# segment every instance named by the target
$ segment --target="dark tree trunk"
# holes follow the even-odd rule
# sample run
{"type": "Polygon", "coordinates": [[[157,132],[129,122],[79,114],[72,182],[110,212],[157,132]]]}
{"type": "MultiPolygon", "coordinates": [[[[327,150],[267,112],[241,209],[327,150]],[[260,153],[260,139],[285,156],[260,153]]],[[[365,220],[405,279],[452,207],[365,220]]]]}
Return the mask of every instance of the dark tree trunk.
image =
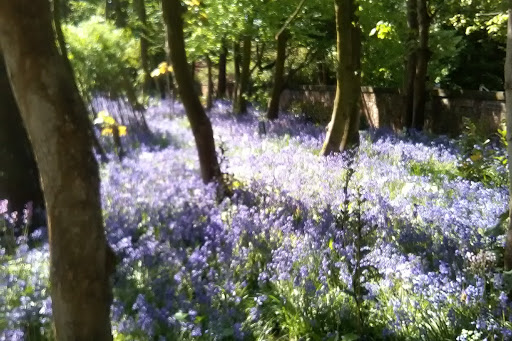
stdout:
{"type": "Polygon", "coordinates": [[[273,120],[278,118],[280,97],[283,90],[285,80],[284,79],[284,72],[286,57],[286,48],[287,42],[289,38],[289,34],[288,30],[284,30],[278,35],[277,40],[277,53],[274,76],[274,82],[271,94],[268,108],[266,116],[268,120],[273,120]]]}
{"type": "Polygon", "coordinates": [[[239,41],[235,41],[233,47],[233,53],[234,73],[234,77],[233,100],[233,112],[236,112],[236,108],[240,105],[238,103],[239,99],[238,97],[239,93],[241,73],[240,70],[241,59],[240,48],[240,43],[239,41]]]}
{"type": "Polygon", "coordinates": [[[124,0],[106,0],[105,7],[105,13],[106,19],[114,21],[117,27],[126,27],[127,21],[127,11],[126,13],[127,2],[124,0]]]}
{"type": "Polygon", "coordinates": [[[140,26],[139,34],[140,48],[140,52],[141,64],[144,74],[144,88],[147,93],[151,84],[151,78],[150,73],[151,69],[148,50],[149,46],[147,24],[147,18],[146,9],[145,5],[144,0],[134,0],[134,9],[138,18],[140,26]]]}
{"type": "Polygon", "coordinates": [[[50,275],[53,316],[57,340],[112,340],[110,318],[111,291],[109,277],[113,269],[113,255],[107,244],[103,226],[99,185],[99,172],[92,150],[92,142],[87,120],[87,111],[71,75],[55,45],[56,38],[53,33],[49,1],[42,0],[18,0],[14,1],[0,1],[0,48],[3,52],[11,84],[26,128],[32,144],[40,173],[48,217],[50,252],[50,275]]]}
{"type": "Polygon", "coordinates": [[[185,47],[183,32],[182,9],[180,0],[163,0],[162,5],[164,20],[166,25],[171,57],[180,96],[186,111],[194,136],[198,151],[202,178],[205,183],[217,180],[220,180],[221,173],[216,153],[212,127],[209,119],[206,115],[197,95],[194,90],[194,85],[186,58],[185,47]]]}
{"type": "Polygon", "coordinates": [[[0,198],[9,199],[9,211],[16,211],[21,213],[26,203],[30,201],[34,202],[35,206],[43,207],[43,197],[41,187],[39,181],[39,174],[36,163],[27,133],[23,125],[19,110],[12,92],[4,62],[3,56],[0,53],[0,165],[0,198]]]}
{"type": "Polygon", "coordinates": [[[417,0],[407,0],[407,17],[408,31],[406,65],[405,69],[406,73],[404,83],[404,101],[403,126],[406,128],[411,128],[413,120],[414,87],[416,74],[417,58],[418,40],[419,32],[417,12],[417,0]]]}
{"type": "Polygon", "coordinates": [[[218,69],[217,95],[218,100],[226,97],[226,71],[227,53],[227,49],[224,41],[223,44],[219,58],[218,69]]]}
{"type": "Polygon", "coordinates": [[[338,58],[337,73],[337,88],[332,117],[324,144],[321,153],[323,155],[329,155],[333,153],[341,152],[347,149],[357,146],[359,142],[359,126],[360,112],[359,108],[360,98],[360,77],[361,67],[360,63],[361,45],[361,34],[358,16],[356,15],[357,5],[354,0],[335,0],[336,25],[337,35],[337,54],[338,58]]]}
{"type": "Polygon", "coordinates": [[[234,113],[237,114],[245,114],[247,111],[247,99],[249,87],[250,77],[251,48],[252,38],[250,35],[245,35],[242,42],[242,55],[240,80],[240,84],[238,88],[237,103],[234,113]]]}
{"type": "Polygon", "coordinates": [[[208,80],[207,81],[208,85],[207,88],[206,109],[209,110],[213,107],[213,98],[214,88],[212,72],[212,64],[211,60],[209,56],[206,56],[207,68],[207,76],[208,80]]]}
{"type": "MultiPolygon", "coordinates": [[[[512,116],[512,0],[508,0],[508,12],[509,14],[508,19],[507,42],[506,49],[505,76],[506,110],[507,139],[508,143],[507,150],[508,154],[509,188],[509,193],[512,193],[512,116]]],[[[506,240],[504,259],[504,267],[506,271],[512,270],[512,195],[510,195],[509,202],[509,222],[506,240]]]]}
{"type": "Polygon", "coordinates": [[[422,130],[424,125],[425,117],[426,91],[426,87],[428,63],[430,58],[429,41],[430,18],[428,13],[427,4],[427,0],[418,0],[417,5],[418,18],[419,36],[419,46],[417,51],[417,55],[416,73],[414,81],[413,121],[412,125],[416,130],[422,130]]]}

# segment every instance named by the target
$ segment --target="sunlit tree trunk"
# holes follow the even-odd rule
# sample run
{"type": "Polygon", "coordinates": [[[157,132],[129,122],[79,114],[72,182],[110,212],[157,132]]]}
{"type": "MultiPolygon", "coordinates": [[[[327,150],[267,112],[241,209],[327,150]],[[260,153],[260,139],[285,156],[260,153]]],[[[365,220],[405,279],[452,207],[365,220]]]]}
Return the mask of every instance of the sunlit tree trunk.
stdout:
{"type": "Polygon", "coordinates": [[[507,148],[508,155],[509,187],[509,193],[511,193],[509,200],[509,223],[506,240],[504,260],[504,266],[506,271],[512,270],[512,0],[508,0],[508,11],[509,15],[508,17],[507,40],[506,50],[505,73],[506,112],[507,136],[508,145],[507,148]]]}
{"type": "Polygon", "coordinates": [[[417,5],[418,18],[419,36],[419,45],[416,57],[416,73],[414,81],[413,121],[411,126],[418,130],[422,130],[424,125],[425,117],[426,91],[426,87],[428,63],[430,58],[429,41],[430,18],[427,7],[427,0],[418,0],[417,5]]]}
{"type": "Polygon", "coordinates": [[[45,0],[19,0],[15,1],[0,1],[0,48],[3,52],[11,84],[26,128],[32,144],[40,174],[48,218],[51,269],[50,273],[53,316],[57,340],[112,340],[110,318],[111,291],[109,277],[113,269],[113,256],[107,245],[103,224],[99,187],[99,172],[92,150],[92,141],[88,127],[87,112],[78,92],[76,85],[55,44],[56,38],[52,29],[50,3],[45,0]]]}
{"type": "Polygon", "coordinates": [[[226,97],[226,71],[227,53],[227,49],[225,45],[225,41],[223,43],[220,56],[219,55],[218,71],[217,94],[217,98],[221,99],[226,97]]]}
{"type": "Polygon", "coordinates": [[[28,201],[33,201],[36,206],[42,206],[43,202],[43,198],[39,180],[39,174],[28,136],[23,124],[14,96],[12,92],[7,72],[5,68],[3,56],[0,53],[0,164],[0,197],[9,200],[9,210],[21,212],[28,201]]]}
{"type": "Polygon", "coordinates": [[[274,82],[269,102],[267,113],[266,115],[269,120],[277,119],[279,112],[279,105],[281,94],[283,90],[284,84],[284,72],[286,57],[286,46],[290,35],[288,30],[283,30],[277,37],[277,53],[274,76],[274,82]]]}
{"type": "Polygon", "coordinates": [[[403,124],[405,128],[411,128],[413,120],[414,87],[416,74],[418,40],[419,33],[418,29],[417,4],[417,0],[407,0],[407,13],[408,35],[406,49],[407,56],[406,57],[406,63],[405,72],[406,72],[404,84],[404,103],[403,124]]]}
{"type": "Polygon", "coordinates": [[[172,62],[180,96],[186,111],[194,136],[198,151],[202,178],[205,183],[217,180],[220,180],[220,169],[215,149],[215,145],[211,123],[204,110],[194,89],[193,81],[187,61],[186,57],[183,30],[182,9],[180,0],[162,0],[162,6],[164,19],[166,26],[169,43],[171,60],[172,62]]]}
{"type": "Polygon", "coordinates": [[[347,149],[358,145],[359,141],[359,126],[360,112],[359,108],[360,96],[360,73],[361,35],[358,17],[356,13],[358,6],[355,0],[335,0],[336,25],[337,35],[337,86],[333,112],[326,138],[321,153],[323,155],[329,155],[333,153],[341,152],[347,149]]]}

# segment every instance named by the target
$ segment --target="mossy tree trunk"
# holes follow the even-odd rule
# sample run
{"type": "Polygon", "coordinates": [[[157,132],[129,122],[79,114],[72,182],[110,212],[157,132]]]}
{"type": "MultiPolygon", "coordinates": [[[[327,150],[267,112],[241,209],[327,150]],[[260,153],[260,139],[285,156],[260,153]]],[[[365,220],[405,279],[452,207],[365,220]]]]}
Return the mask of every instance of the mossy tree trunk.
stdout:
{"type": "Polygon", "coordinates": [[[209,110],[213,107],[213,98],[214,88],[212,70],[212,62],[209,56],[207,54],[206,58],[207,68],[207,90],[206,105],[206,109],[209,110]]]}
{"type": "Polygon", "coordinates": [[[337,85],[335,98],[333,112],[326,138],[321,152],[322,156],[340,152],[358,145],[359,141],[359,129],[360,111],[359,107],[360,99],[360,79],[361,65],[360,61],[361,47],[361,33],[359,24],[359,20],[356,14],[358,6],[356,0],[334,0],[335,5],[337,40],[337,85]]]}
{"type": "Polygon", "coordinates": [[[180,0],[163,0],[162,5],[163,15],[167,30],[167,36],[169,41],[170,53],[172,63],[180,97],[185,108],[188,119],[190,123],[197,147],[198,152],[202,178],[205,183],[217,180],[220,180],[221,173],[216,153],[212,127],[211,123],[204,110],[194,89],[194,85],[186,57],[184,38],[183,33],[182,6],[180,0]]]}
{"type": "Polygon", "coordinates": [[[241,71],[240,76],[240,83],[238,89],[237,100],[234,112],[236,114],[245,114],[247,111],[247,98],[249,90],[250,74],[251,53],[252,43],[252,38],[249,34],[245,34],[242,41],[241,71]]]}
{"type": "Polygon", "coordinates": [[[241,65],[240,42],[236,40],[233,44],[233,58],[234,76],[233,99],[233,112],[236,112],[236,108],[240,105],[238,104],[239,98],[239,92],[241,76],[240,65],[241,65]]]}
{"type": "Polygon", "coordinates": [[[407,16],[408,34],[406,50],[406,58],[404,88],[404,101],[403,126],[406,128],[411,128],[413,120],[414,87],[416,74],[417,56],[419,30],[417,12],[417,0],[407,0],[407,16]]]}
{"type": "Polygon", "coordinates": [[[272,90],[266,115],[268,120],[273,120],[278,118],[279,110],[279,104],[285,81],[284,78],[284,73],[286,57],[286,46],[290,36],[289,31],[285,29],[277,35],[277,54],[274,75],[274,82],[272,90]]]}
{"type": "MultiPolygon", "coordinates": [[[[506,50],[505,73],[506,112],[507,136],[508,145],[507,148],[508,155],[509,187],[509,193],[512,193],[512,113],[512,0],[508,0],[508,11],[509,15],[508,19],[507,38],[506,50]]],[[[504,267],[506,271],[512,270],[512,194],[509,199],[509,222],[506,241],[504,260],[504,267]]]]}
{"type": "Polygon", "coordinates": [[[49,1],[44,0],[0,1],[0,47],[3,51],[11,85],[34,151],[41,178],[48,218],[50,253],[50,273],[53,316],[57,340],[112,340],[110,321],[111,290],[109,277],[113,269],[113,255],[107,244],[103,225],[100,196],[98,167],[92,151],[92,141],[88,127],[87,112],[74,81],[55,44],[56,38],[53,32],[49,1]]]}

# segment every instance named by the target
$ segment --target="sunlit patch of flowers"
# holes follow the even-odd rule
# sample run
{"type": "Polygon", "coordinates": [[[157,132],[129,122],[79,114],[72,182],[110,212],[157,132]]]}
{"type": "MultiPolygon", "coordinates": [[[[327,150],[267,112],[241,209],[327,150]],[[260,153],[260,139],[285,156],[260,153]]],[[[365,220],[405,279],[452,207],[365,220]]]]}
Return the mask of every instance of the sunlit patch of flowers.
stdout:
{"type": "MultiPolygon", "coordinates": [[[[318,155],[325,134],[324,129],[307,123],[300,117],[285,116],[274,122],[266,122],[266,134],[262,134],[257,111],[241,118],[229,115],[229,103],[218,102],[210,113],[218,145],[222,145],[223,171],[234,176],[233,196],[219,203],[215,185],[204,186],[198,174],[197,154],[189,126],[180,103],[164,103],[147,111],[147,118],[151,128],[167,140],[166,149],[143,147],[133,151],[121,162],[111,162],[102,166],[102,196],[108,239],[120,259],[114,279],[113,327],[116,340],[224,339],[239,340],[316,339],[321,340],[354,340],[363,335],[374,339],[473,340],[477,337],[499,340],[511,339],[511,307],[499,268],[499,251],[504,242],[502,233],[496,233],[500,215],[507,210],[507,188],[490,188],[456,176],[457,150],[451,141],[430,139],[422,135],[409,137],[380,132],[363,132],[360,150],[352,161],[342,155],[325,158],[318,155]]],[[[45,292],[29,298],[39,308],[48,296],[45,292]]],[[[20,324],[9,324],[12,331],[20,324]]]]}

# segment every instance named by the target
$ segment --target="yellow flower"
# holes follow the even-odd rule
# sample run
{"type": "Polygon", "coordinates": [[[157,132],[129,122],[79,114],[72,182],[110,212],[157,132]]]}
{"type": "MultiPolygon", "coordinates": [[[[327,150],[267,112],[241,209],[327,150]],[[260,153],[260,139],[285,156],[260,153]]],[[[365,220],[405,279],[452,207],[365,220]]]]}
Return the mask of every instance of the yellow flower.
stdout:
{"type": "Polygon", "coordinates": [[[118,125],[119,136],[125,136],[127,133],[127,127],[122,125],[120,125],[119,127],[118,125]]]}
{"type": "Polygon", "coordinates": [[[157,68],[153,70],[150,75],[153,78],[158,77],[160,74],[160,70],[161,69],[157,68]]]}
{"type": "Polygon", "coordinates": [[[113,129],[109,127],[107,128],[103,128],[101,132],[101,135],[105,136],[109,136],[113,134],[113,129]]]}

